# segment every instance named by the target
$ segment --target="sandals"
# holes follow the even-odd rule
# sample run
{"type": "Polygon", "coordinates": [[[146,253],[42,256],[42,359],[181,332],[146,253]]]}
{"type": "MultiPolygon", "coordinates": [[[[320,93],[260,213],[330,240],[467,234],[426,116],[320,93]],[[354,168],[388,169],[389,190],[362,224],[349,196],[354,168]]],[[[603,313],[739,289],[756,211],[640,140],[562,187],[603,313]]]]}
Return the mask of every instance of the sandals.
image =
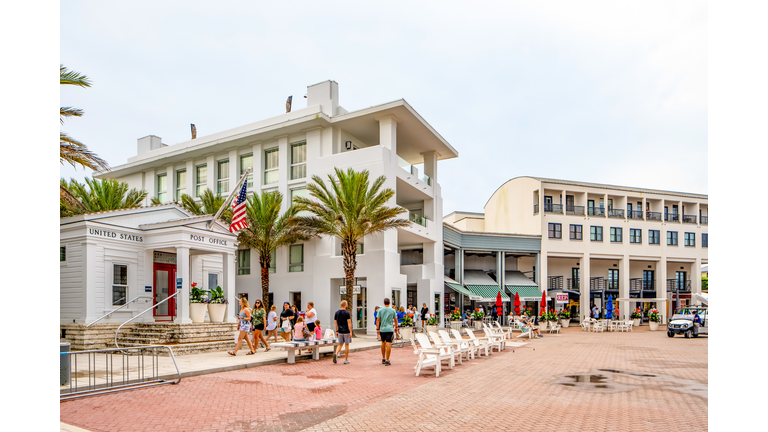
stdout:
{"type": "Polygon", "coordinates": [[[232,356],[236,356],[236,353],[234,353],[230,351],[231,352],[227,352],[228,354],[232,356]]]}
{"type": "Polygon", "coordinates": [[[267,347],[265,351],[266,352],[267,352],[272,348],[268,347],[267,347]]]}
{"type": "Polygon", "coordinates": [[[245,355],[254,355],[255,353],[254,351],[250,351],[245,355]]]}

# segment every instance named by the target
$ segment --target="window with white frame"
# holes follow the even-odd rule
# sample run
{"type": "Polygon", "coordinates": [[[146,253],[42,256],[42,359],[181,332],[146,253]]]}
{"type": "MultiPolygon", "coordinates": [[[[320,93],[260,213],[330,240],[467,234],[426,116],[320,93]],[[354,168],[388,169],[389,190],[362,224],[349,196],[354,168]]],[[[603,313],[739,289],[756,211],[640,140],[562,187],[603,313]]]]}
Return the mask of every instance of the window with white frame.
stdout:
{"type": "Polygon", "coordinates": [[[292,180],[304,178],[306,177],[306,142],[302,142],[300,143],[292,144],[291,149],[291,178],[292,180]]]}
{"type": "Polygon", "coordinates": [[[237,259],[238,268],[237,275],[251,275],[251,270],[250,249],[244,249],[242,250],[238,250],[238,261],[237,259]]]}
{"type": "Polygon", "coordinates": [[[176,184],[175,201],[181,201],[181,196],[186,194],[186,169],[182,170],[176,171],[176,184]]]}
{"type": "Polygon", "coordinates": [[[113,267],[112,306],[117,306],[124,305],[126,301],[127,291],[127,265],[114,264],[113,267]]]}
{"type": "Polygon", "coordinates": [[[196,197],[201,197],[203,192],[207,187],[207,165],[196,166],[196,197]]]}
{"type": "Polygon", "coordinates": [[[303,244],[299,244],[295,245],[291,245],[289,251],[289,272],[302,272],[304,269],[304,257],[303,250],[304,252],[303,244]]]}
{"type": "Polygon", "coordinates": [[[225,193],[229,192],[229,160],[218,161],[217,168],[217,193],[225,193]]]}
{"type": "Polygon", "coordinates": [[[265,150],[264,173],[264,185],[275,183],[279,181],[279,149],[275,148],[276,149],[265,150]]]}
{"type": "Polygon", "coordinates": [[[240,175],[241,177],[249,168],[251,171],[247,178],[247,191],[251,191],[253,188],[253,154],[245,155],[240,157],[240,175]]]}
{"type": "Polygon", "coordinates": [[[157,181],[156,198],[162,203],[167,202],[167,195],[168,189],[167,174],[162,174],[157,176],[157,181]]]}

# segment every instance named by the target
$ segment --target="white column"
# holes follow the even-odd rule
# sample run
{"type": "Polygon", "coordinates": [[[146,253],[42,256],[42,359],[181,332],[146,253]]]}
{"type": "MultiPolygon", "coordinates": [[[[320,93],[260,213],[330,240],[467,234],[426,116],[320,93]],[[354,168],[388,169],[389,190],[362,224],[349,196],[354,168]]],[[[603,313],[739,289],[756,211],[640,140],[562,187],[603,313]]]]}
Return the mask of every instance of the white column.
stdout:
{"type": "MultiPolygon", "coordinates": [[[[657,277],[656,298],[668,298],[666,283],[667,277],[667,264],[665,246],[662,246],[662,255],[657,270],[657,277]]],[[[662,324],[666,323],[667,307],[667,301],[657,301],[657,309],[658,309],[662,320],[662,324]]],[[[661,241],[665,243],[665,240],[661,241]]]]}
{"type": "Polygon", "coordinates": [[[167,166],[167,180],[166,185],[167,183],[166,197],[167,195],[166,201],[171,202],[175,201],[176,178],[175,174],[175,170],[173,165],[167,166]]]}
{"type": "Polygon", "coordinates": [[[178,315],[173,322],[180,324],[186,324],[192,322],[189,315],[190,281],[190,251],[189,247],[176,247],[177,259],[177,268],[176,277],[182,279],[181,289],[175,298],[177,303],[177,309],[178,315]]]}
{"type": "Polygon", "coordinates": [[[580,279],[579,283],[580,291],[580,295],[579,299],[580,305],[580,321],[583,322],[590,314],[590,279],[591,275],[590,270],[590,257],[589,253],[585,253],[583,257],[580,260],[580,279]]]}
{"type": "Polygon", "coordinates": [[[434,187],[434,185],[437,181],[438,159],[437,152],[433,151],[422,153],[424,161],[424,174],[431,178],[431,183],[434,187]]]}
{"type": "Polygon", "coordinates": [[[148,193],[144,201],[145,206],[151,205],[151,199],[156,196],[157,192],[155,184],[156,184],[156,175],[155,170],[149,170],[144,172],[144,188],[148,193]]]}
{"type": "Polygon", "coordinates": [[[222,288],[224,293],[224,297],[229,300],[229,306],[225,315],[225,322],[235,322],[234,313],[236,306],[234,303],[234,297],[236,293],[235,280],[236,282],[235,257],[234,253],[228,252],[221,253],[222,259],[222,288]]]}
{"type": "MultiPolygon", "coordinates": [[[[84,323],[87,324],[95,321],[98,317],[96,309],[96,297],[98,287],[96,277],[96,263],[100,261],[103,262],[103,254],[98,250],[100,249],[94,241],[85,241],[81,243],[83,252],[82,279],[82,289],[81,316],[85,319],[84,323]]],[[[103,283],[103,289],[105,298],[111,298],[111,292],[106,292],[107,286],[111,287],[111,283],[103,283]]],[[[112,273],[112,269],[104,269],[105,277],[111,277],[112,273]]]]}
{"type": "MultiPolygon", "coordinates": [[[[630,295],[630,260],[629,255],[624,255],[623,259],[620,260],[620,275],[619,298],[625,299],[629,299],[630,295]]],[[[617,319],[625,320],[629,319],[630,300],[620,301],[619,310],[621,316],[617,319]]]]}
{"type": "Polygon", "coordinates": [[[194,160],[187,160],[186,163],[186,194],[194,198],[195,196],[195,187],[196,181],[195,176],[196,176],[194,160]]]}
{"type": "Polygon", "coordinates": [[[289,194],[287,183],[290,178],[290,163],[291,159],[290,154],[291,148],[288,141],[288,136],[285,135],[278,138],[279,160],[278,189],[283,196],[284,197],[281,208],[281,212],[285,212],[288,208],[290,204],[290,192],[289,194]]]}
{"type": "MultiPolygon", "coordinates": [[[[701,258],[697,257],[695,262],[692,266],[692,276],[691,274],[692,281],[691,294],[701,294],[702,290],[701,269],[702,264],[701,263],[701,258]]],[[[700,304],[700,302],[696,300],[695,304],[700,304]]]]}
{"type": "Polygon", "coordinates": [[[392,157],[391,163],[397,166],[397,118],[392,115],[375,119],[379,121],[380,133],[380,145],[390,150],[392,157]]]}
{"type": "Polygon", "coordinates": [[[217,174],[217,166],[216,161],[214,155],[210,155],[206,158],[207,162],[207,188],[210,189],[215,196],[217,190],[216,186],[217,174]]]}

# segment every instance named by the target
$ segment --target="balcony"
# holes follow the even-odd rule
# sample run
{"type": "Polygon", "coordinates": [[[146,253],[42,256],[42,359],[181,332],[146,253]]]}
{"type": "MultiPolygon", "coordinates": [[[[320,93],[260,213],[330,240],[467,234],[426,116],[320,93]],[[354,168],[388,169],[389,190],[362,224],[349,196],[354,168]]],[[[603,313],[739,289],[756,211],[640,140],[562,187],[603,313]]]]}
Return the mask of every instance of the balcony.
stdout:
{"type": "Polygon", "coordinates": [[[534,204],[534,214],[538,214],[539,212],[539,204],[534,204]]]}
{"type": "Polygon", "coordinates": [[[591,278],[590,279],[590,290],[593,291],[598,291],[607,289],[608,285],[607,280],[601,277],[593,277],[591,278]]]}
{"type": "Polygon", "coordinates": [[[574,291],[579,291],[579,287],[580,287],[579,283],[579,279],[569,278],[568,277],[566,285],[566,289],[574,291]]]}
{"type": "Polygon", "coordinates": [[[679,215],[675,213],[670,214],[668,213],[664,215],[664,219],[665,221],[676,222],[680,222],[680,215],[679,215]]]}
{"type": "Polygon", "coordinates": [[[548,276],[548,279],[547,290],[562,290],[563,286],[563,276],[548,276]]]}
{"type": "Polygon", "coordinates": [[[662,221],[661,220],[661,212],[646,212],[646,220],[662,221]]]}
{"type": "Polygon", "coordinates": [[[638,292],[642,290],[645,291],[655,291],[655,280],[647,280],[640,278],[634,278],[630,280],[630,292],[638,292]]]}
{"type": "Polygon", "coordinates": [[[411,174],[413,174],[413,166],[406,161],[400,157],[398,155],[398,166],[402,168],[406,171],[411,174]]]}
{"type": "Polygon", "coordinates": [[[577,215],[581,216],[585,215],[585,206],[566,205],[566,214],[571,215],[577,215]]]}
{"type": "Polygon", "coordinates": [[[425,227],[427,226],[427,220],[425,217],[417,215],[414,214],[409,212],[409,214],[408,219],[412,222],[422,226],[425,227]]]}
{"type": "Polygon", "coordinates": [[[627,211],[627,218],[629,219],[633,219],[642,220],[643,218],[643,212],[640,210],[636,210],[634,211],[627,211]]]}
{"type": "Polygon", "coordinates": [[[667,279],[667,292],[691,292],[691,280],[682,281],[675,279],[667,279]]]}
{"type": "Polygon", "coordinates": [[[563,213],[563,208],[562,204],[545,203],[544,206],[544,212],[547,213],[563,213]]]}
{"type": "Polygon", "coordinates": [[[587,207],[587,215],[592,216],[605,216],[605,208],[587,207]]]}
{"type": "Polygon", "coordinates": [[[682,221],[684,222],[682,223],[687,223],[696,224],[696,219],[698,218],[694,215],[683,215],[682,221]]]}
{"type": "Polygon", "coordinates": [[[703,224],[707,225],[708,223],[708,216],[701,216],[700,219],[700,223],[703,224]]]}
{"type": "Polygon", "coordinates": [[[624,218],[624,210],[622,209],[608,209],[608,211],[607,216],[611,218],[624,218]]]}

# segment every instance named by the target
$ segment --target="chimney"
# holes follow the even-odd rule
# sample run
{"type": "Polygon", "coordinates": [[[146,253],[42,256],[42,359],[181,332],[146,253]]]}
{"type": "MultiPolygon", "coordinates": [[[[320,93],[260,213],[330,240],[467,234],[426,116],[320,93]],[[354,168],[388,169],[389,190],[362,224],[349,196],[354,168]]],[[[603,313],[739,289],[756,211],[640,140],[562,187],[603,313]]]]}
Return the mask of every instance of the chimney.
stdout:
{"type": "Polygon", "coordinates": [[[329,116],[335,116],[338,112],[339,99],[338,94],[338,85],[335,81],[329,80],[313,85],[307,87],[307,107],[318,105],[322,105],[322,112],[329,116]]]}
{"type": "Polygon", "coordinates": [[[191,139],[196,139],[197,132],[195,124],[191,124],[191,139]]]}
{"type": "Polygon", "coordinates": [[[152,150],[158,149],[162,147],[163,145],[161,141],[161,138],[153,135],[150,135],[145,137],[137,139],[137,156],[140,156],[152,150]]]}

